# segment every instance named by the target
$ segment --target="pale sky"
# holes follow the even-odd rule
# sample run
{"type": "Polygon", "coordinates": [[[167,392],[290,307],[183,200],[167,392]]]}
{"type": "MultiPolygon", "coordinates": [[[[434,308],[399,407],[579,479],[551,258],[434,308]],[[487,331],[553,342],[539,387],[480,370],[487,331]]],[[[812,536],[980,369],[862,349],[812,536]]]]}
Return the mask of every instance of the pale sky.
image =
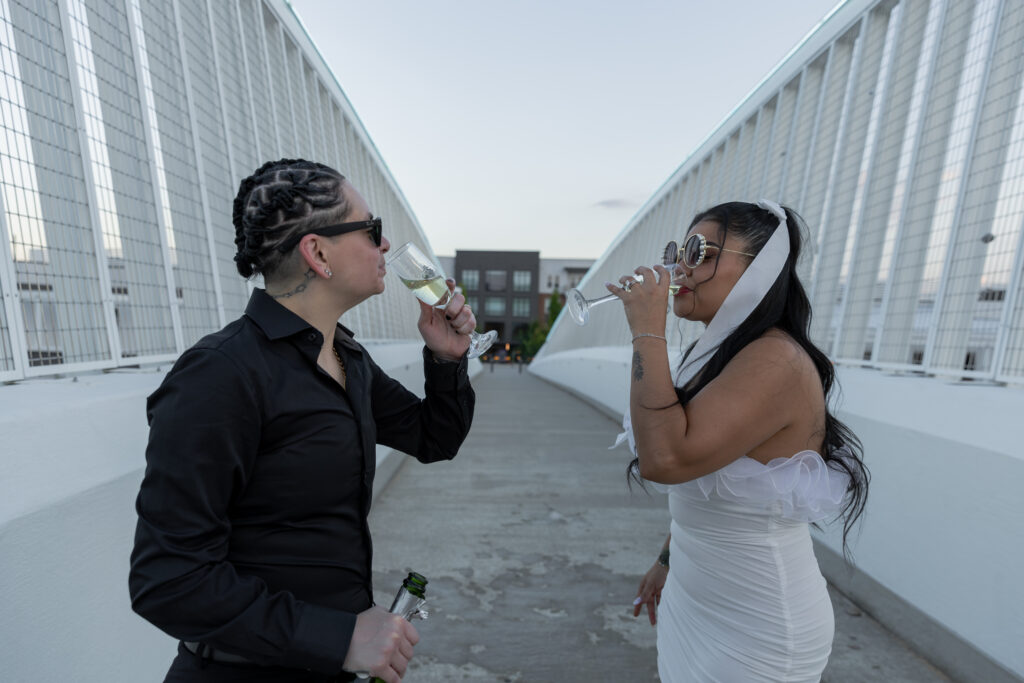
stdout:
{"type": "Polygon", "coordinates": [[[639,208],[731,110],[833,9],[837,0],[634,0],[625,3],[602,0],[374,0],[290,0],[342,87],[412,207],[437,255],[453,255],[456,249],[539,250],[544,258],[598,258],[639,208]]]}

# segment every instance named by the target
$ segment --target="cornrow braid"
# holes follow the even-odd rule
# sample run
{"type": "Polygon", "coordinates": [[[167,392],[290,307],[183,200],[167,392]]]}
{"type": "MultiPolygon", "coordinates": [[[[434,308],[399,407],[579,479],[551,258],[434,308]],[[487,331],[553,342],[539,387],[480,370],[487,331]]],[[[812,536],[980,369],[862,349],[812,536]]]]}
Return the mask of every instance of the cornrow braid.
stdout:
{"type": "Polygon", "coordinates": [[[301,159],[283,159],[265,163],[250,176],[242,180],[233,203],[232,219],[235,229],[236,254],[234,258],[239,273],[246,279],[259,272],[266,277],[273,277],[283,263],[292,256],[292,252],[282,254],[275,248],[297,232],[318,228],[344,218],[350,207],[341,189],[345,176],[326,165],[301,159]]]}

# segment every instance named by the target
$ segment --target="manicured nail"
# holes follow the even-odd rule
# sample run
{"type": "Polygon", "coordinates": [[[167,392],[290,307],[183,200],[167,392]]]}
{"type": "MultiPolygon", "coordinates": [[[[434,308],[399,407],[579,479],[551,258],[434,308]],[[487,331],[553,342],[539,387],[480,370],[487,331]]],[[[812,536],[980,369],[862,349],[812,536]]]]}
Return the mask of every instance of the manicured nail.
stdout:
{"type": "Polygon", "coordinates": [[[634,607],[635,606],[641,604],[643,601],[642,597],[638,596],[638,598],[637,596],[633,602],[634,607]]]}

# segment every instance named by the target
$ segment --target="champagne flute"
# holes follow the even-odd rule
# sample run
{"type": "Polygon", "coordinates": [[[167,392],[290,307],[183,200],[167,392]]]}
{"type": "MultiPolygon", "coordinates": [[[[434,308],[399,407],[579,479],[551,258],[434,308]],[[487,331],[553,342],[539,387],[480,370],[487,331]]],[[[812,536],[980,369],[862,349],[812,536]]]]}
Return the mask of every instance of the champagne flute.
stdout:
{"type": "MultiPolygon", "coordinates": [[[[579,290],[574,288],[568,291],[566,295],[566,302],[569,313],[574,322],[580,326],[586,325],[589,320],[590,311],[592,307],[619,299],[616,295],[611,293],[595,299],[587,299],[579,290]]],[[[669,258],[669,248],[674,248],[675,243],[671,241],[666,249],[665,261],[661,265],[668,270],[671,278],[669,285],[670,296],[674,296],[682,286],[679,280],[681,273],[679,265],[674,262],[675,254],[673,250],[671,262],[669,258]]],[[[643,282],[643,276],[639,274],[630,275],[631,280],[626,282],[623,288],[628,291],[634,283],[643,282]]]]}
{"type": "MultiPolygon", "coordinates": [[[[445,281],[445,275],[440,267],[418,249],[412,242],[404,244],[392,253],[388,259],[387,264],[397,275],[403,284],[413,292],[415,296],[428,305],[443,310],[450,301],[452,295],[445,281]]],[[[496,340],[497,332],[493,330],[481,335],[475,331],[470,333],[470,345],[467,358],[475,358],[485,352],[496,340]]]]}

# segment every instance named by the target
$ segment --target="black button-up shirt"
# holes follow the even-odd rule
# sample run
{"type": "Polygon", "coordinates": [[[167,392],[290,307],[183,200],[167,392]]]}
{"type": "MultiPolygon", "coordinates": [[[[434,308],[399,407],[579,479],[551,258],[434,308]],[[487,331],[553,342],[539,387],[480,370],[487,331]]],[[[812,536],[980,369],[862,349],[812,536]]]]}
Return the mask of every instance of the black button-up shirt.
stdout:
{"type": "Polygon", "coordinates": [[[258,663],[338,673],[345,658],[358,613],[372,606],[371,571],[372,549],[367,521],[375,469],[375,443],[385,444],[427,462],[453,458],[470,428],[475,398],[468,379],[466,361],[439,364],[425,348],[425,399],[421,400],[383,372],[341,324],[334,340],[347,372],[346,390],[316,363],[323,341],[321,333],[257,288],[242,318],[200,341],[182,355],[146,405],[150,427],[146,472],[137,501],[138,521],[129,582],[134,610],[170,635],[243,656],[258,663]]]}

